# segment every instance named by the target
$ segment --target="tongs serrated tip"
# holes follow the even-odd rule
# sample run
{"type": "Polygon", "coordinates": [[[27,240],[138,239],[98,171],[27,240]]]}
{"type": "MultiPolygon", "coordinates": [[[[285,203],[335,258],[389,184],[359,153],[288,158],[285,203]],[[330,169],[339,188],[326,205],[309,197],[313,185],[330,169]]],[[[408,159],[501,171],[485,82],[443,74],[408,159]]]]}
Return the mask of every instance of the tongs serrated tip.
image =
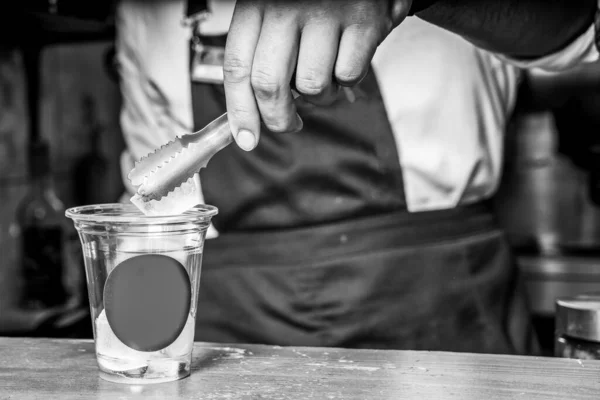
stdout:
{"type": "Polygon", "coordinates": [[[149,199],[137,193],[129,200],[135,205],[146,215],[152,216],[155,215],[175,215],[180,214],[198,204],[200,198],[199,191],[199,187],[193,176],[158,200],[154,199],[149,199]]]}
{"type": "Polygon", "coordinates": [[[180,137],[178,136],[173,140],[161,146],[138,160],[134,163],[134,167],[128,174],[128,179],[135,187],[143,184],[146,177],[151,174],[164,163],[168,163],[183,147],[180,141],[180,137]]]}
{"type": "Polygon", "coordinates": [[[198,132],[178,137],[137,161],[134,167],[128,174],[128,178],[132,184],[137,187],[137,192],[131,200],[139,208],[147,214],[166,210],[170,212],[185,206],[186,199],[199,201],[200,196],[192,196],[193,191],[199,191],[192,178],[201,168],[205,167],[212,156],[233,141],[226,113],[198,132]]]}

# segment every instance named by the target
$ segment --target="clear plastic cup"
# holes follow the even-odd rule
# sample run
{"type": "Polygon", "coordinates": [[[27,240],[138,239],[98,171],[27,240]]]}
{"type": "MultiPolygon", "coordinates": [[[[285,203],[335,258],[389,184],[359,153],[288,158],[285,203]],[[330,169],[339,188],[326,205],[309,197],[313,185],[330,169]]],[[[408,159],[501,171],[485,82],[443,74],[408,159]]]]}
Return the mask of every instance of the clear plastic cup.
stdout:
{"type": "Polygon", "coordinates": [[[103,204],[69,208],[65,215],[72,219],[79,235],[83,249],[97,360],[101,377],[108,381],[137,384],[168,382],[189,376],[195,328],[196,306],[198,295],[204,240],[211,218],[218,213],[214,206],[199,205],[182,214],[173,216],[146,216],[131,204],[103,204]]]}

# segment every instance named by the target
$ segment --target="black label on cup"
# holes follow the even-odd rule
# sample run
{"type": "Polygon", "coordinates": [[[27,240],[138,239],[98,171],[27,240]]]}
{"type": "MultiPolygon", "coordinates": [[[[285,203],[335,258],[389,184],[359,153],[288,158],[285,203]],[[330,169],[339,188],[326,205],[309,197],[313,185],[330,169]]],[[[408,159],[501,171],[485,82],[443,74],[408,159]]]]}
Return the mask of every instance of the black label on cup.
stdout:
{"type": "Polygon", "coordinates": [[[126,345],[135,350],[149,352],[164,349],[175,341],[185,327],[190,309],[191,297],[191,285],[188,273],[180,263],[172,258],[162,255],[150,254],[138,256],[125,260],[114,268],[107,278],[104,289],[104,304],[107,320],[115,335],[126,345]]]}

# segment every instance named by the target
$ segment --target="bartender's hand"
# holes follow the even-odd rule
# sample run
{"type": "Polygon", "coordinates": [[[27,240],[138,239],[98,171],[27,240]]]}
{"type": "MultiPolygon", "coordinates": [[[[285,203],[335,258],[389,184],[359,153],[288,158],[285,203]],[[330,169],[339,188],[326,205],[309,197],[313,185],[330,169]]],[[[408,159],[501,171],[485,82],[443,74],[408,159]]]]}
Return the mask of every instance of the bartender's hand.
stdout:
{"type": "Polygon", "coordinates": [[[302,122],[296,111],[291,91],[291,85],[307,100],[315,104],[326,104],[333,99],[339,86],[351,86],[359,82],[366,74],[377,47],[396,25],[400,23],[407,15],[413,0],[307,0],[303,1],[281,0],[238,0],[235,9],[227,40],[224,63],[224,82],[229,123],[237,143],[244,150],[252,150],[258,142],[262,120],[267,128],[274,132],[293,132],[302,129],[302,122]]]}

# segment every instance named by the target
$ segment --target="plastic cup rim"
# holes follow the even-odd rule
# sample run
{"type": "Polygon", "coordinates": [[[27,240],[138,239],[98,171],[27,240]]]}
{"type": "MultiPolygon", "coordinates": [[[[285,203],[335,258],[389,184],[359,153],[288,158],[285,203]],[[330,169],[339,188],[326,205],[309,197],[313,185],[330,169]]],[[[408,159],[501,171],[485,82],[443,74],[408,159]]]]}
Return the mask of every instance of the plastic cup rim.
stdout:
{"type": "Polygon", "coordinates": [[[65,216],[76,222],[103,223],[117,223],[150,225],[198,222],[209,222],[212,217],[218,214],[218,210],[215,206],[202,204],[197,205],[188,210],[183,213],[175,215],[152,216],[148,216],[141,212],[134,204],[118,203],[107,203],[103,204],[87,205],[68,208],[65,212],[65,216]]]}

